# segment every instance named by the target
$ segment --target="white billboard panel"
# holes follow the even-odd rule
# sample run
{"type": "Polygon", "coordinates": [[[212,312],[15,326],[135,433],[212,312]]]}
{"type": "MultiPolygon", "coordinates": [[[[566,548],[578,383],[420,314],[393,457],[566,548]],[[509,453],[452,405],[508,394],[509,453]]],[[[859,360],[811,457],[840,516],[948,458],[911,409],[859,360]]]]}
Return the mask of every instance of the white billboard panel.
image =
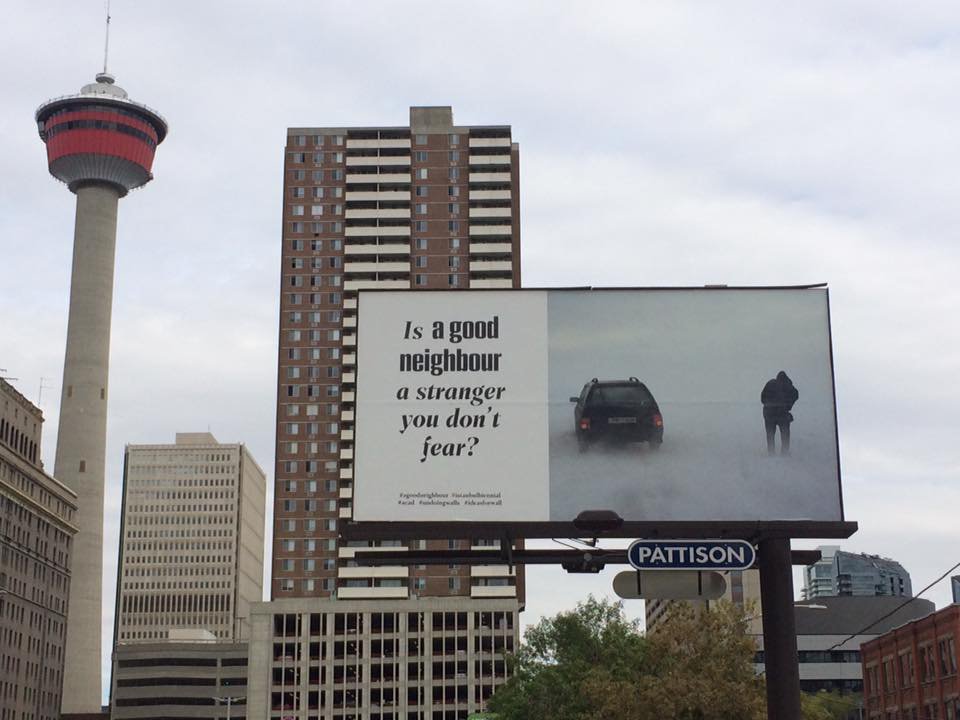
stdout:
{"type": "Polygon", "coordinates": [[[360,522],[432,521],[567,522],[585,510],[612,510],[628,521],[701,521],[842,520],[827,294],[825,289],[400,291],[359,294],[354,469],[354,520],[360,522]]]}

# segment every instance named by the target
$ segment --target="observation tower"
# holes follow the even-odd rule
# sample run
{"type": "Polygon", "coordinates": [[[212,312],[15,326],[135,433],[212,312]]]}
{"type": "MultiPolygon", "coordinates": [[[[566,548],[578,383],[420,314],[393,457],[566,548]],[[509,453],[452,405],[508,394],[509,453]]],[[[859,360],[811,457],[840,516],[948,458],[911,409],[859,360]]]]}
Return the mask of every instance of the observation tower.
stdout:
{"type": "Polygon", "coordinates": [[[131,100],[106,71],[96,76],[96,82],[84,86],[79,93],[50,100],[36,111],[39,133],[46,146],[50,173],[77,195],[68,326],[54,476],[78,494],[77,533],[74,539],[67,625],[62,708],[63,715],[101,712],[101,596],[106,423],[110,331],[118,200],[149,181],[156,147],[166,136],[168,124],[157,112],[131,100]]]}

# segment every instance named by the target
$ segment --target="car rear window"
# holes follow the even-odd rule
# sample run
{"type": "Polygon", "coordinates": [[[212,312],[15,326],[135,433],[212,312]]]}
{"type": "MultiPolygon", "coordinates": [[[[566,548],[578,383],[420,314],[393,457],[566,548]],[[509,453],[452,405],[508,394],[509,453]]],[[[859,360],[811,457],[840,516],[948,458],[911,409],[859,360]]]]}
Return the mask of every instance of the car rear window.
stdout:
{"type": "Polygon", "coordinates": [[[634,384],[625,384],[621,385],[608,385],[593,387],[587,401],[587,406],[627,404],[647,404],[653,401],[651,394],[642,386],[634,384]]]}

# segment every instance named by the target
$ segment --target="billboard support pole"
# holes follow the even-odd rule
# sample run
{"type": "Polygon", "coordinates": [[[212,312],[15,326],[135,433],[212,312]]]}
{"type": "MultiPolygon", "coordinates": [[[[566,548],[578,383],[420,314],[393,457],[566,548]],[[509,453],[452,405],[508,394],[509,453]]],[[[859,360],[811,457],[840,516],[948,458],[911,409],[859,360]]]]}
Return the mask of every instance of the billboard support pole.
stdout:
{"type": "Polygon", "coordinates": [[[801,720],[799,670],[794,610],[793,579],[791,560],[790,542],[789,538],[765,538],[758,543],[758,562],[760,575],[767,704],[769,720],[801,720]]]}

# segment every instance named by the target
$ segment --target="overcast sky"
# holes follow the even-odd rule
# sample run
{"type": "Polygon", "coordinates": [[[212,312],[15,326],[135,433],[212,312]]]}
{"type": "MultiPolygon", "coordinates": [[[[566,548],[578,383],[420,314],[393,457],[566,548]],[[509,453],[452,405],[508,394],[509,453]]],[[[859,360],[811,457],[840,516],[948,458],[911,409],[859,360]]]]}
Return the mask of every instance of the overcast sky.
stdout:
{"type": "MultiPolygon", "coordinates": [[[[222,442],[245,441],[272,480],[283,150],[286,126],[406,125],[409,105],[451,105],[460,124],[510,124],[521,149],[522,264],[524,286],[830,283],[844,494],[847,516],[861,527],[843,548],[890,556],[905,564],[917,591],[960,559],[960,440],[960,336],[960,206],[958,202],[960,49],[960,15],[955,2],[664,3],[504,2],[140,2],[113,0],[110,69],[134,99],[156,108],[170,121],[170,137],[158,148],[154,182],[120,202],[111,360],[105,554],[104,657],[109,657],[123,445],[172,441],[175,431],[211,430],[222,442]]],[[[52,471],[67,314],[75,198],[49,176],[32,114],[45,99],[78,91],[103,65],[103,0],[32,2],[7,1],[0,36],[0,66],[6,68],[0,128],[0,366],[33,401],[45,377],[43,458],[52,471]]],[[[586,578],[539,567],[529,572],[526,624],[572,606],[589,592],[610,594],[611,573],[586,578]]],[[[946,581],[927,594],[939,607],[950,601],[946,581]]]]}

